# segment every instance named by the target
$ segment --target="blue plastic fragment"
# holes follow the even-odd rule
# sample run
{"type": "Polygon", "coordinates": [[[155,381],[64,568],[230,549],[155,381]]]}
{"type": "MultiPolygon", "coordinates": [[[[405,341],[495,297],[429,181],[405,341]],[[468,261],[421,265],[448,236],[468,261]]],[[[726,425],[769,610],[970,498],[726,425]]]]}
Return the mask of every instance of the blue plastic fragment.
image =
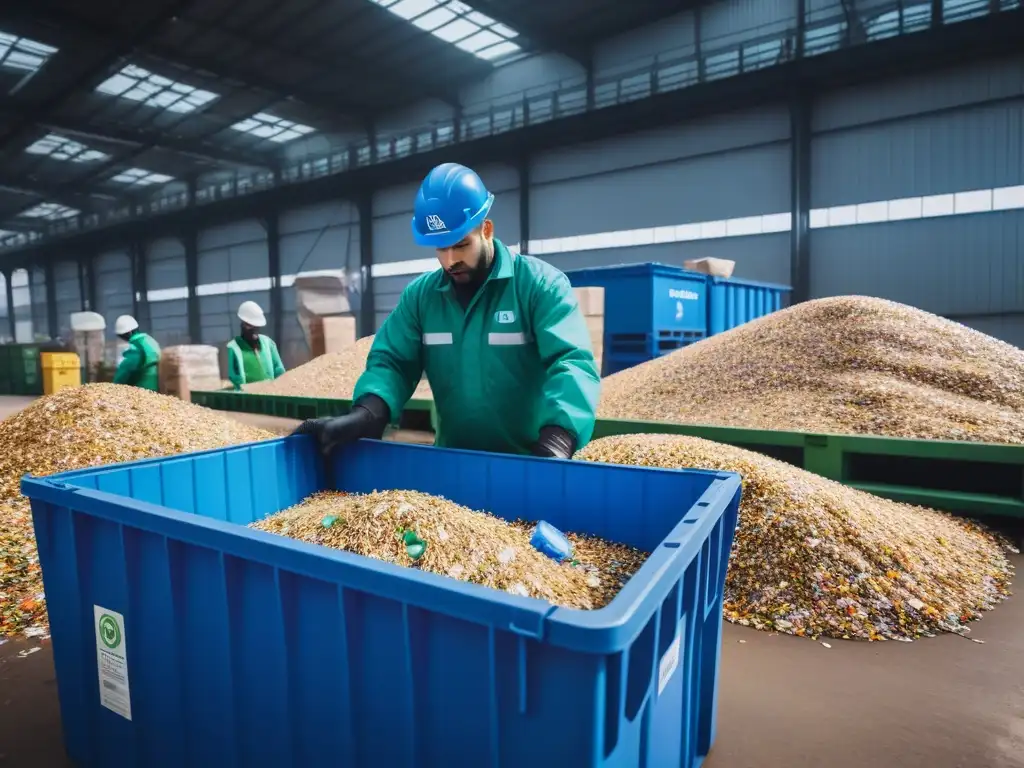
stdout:
{"type": "Polygon", "coordinates": [[[546,521],[539,521],[532,536],[530,543],[536,549],[547,556],[560,562],[570,559],[573,554],[573,546],[564,534],[546,521]]]}

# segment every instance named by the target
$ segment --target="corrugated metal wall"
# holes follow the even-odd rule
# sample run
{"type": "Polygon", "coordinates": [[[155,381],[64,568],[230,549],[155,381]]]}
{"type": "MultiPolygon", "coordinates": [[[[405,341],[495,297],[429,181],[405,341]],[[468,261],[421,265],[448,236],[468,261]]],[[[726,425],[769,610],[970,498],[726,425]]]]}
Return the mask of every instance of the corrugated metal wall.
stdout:
{"type": "Polygon", "coordinates": [[[79,277],[79,265],[75,262],[57,262],[54,268],[55,290],[55,297],[57,306],[58,326],[60,337],[70,341],[71,335],[70,314],[83,310],[82,293],[79,277]]]}
{"type": "Polygon", "coordinates": [[[859,206],[841,211],[851,224],[816,228],[811,232],[811,280],[813,296],[859,293],[885,297],[955,318],[1024,347],[1024,238],[1024,210],[994,210],[992,190],[1024,184],[1024,62],[1018,59],[854,89],[825,98],[816,110],[812,158],[812,209],[859,206]],[[903,207],[909,209],[908,220],[892,220],[903,207]],[[966,207],[982,200],[975,213],[966,207]],[[876,212],[881,221],[865,224],[876,212]]]}
{"type": "MultiPolygon", "coordinates": [[[[302,273],[326,271],[342,271],[350,275],[358,274],[360,266],[360,244],[358,210],[353,204],[343,201],[332,201],[282,213],[279,224],[281,271],[283,276],[292,276],[302,273]]],[[[281,339],[276,339],[286,367],[290,368],[309,360],[310,352],[296,314],[296,296],[286,277],[283,281],[282,302],[284,314],[281,339]]]]}
{"type": "Polygon", "coordinates": [[[201,343],[222,347],[238,332],[237,309],[242,302],[249,300],[258,303],[267,316],[268,324],[272,323],[269,300],[269,260],[265,229],[257,220],[247,220],[200,231],[197,243],[197,289],[200,317],[201,343]]]}
{"type": "Polygon", "coordinates": [[[149,245],[146,254],[146,270],[148,294],[148,314],[151,334],[163,346],[192,343],[189,335],[187,293],[187,276],[184,246],[180,240],[167,238],[158,240],[149,245]]]}
{"type": "Polygon", "coordinates": [[[114,327],[116,319],[120,315],[133,313],[133,295],[132,264],[130,256],[124,251],[112,251],[102,253],[94,260],[96,297],[96,306],[93,310],[104,316],[107,325],[106,334],[109,340],[114,338],[114,327]]]}
{"type": "MultiPolygon", "coordinates": [[[[667,129],[628,136],[540,155],[534,160],[531,173],[531,247],[535,241],[644,228],[658,228],[788,212],[789,208],[789,117],[784,106],[717,117],[667,129]]],[[[685,259],[712,256],[737,260],[737,276],[779,282],[789,282],[788,235],[776,234],[658,243],[622,248],[595,249],[562,251],[541,248],[538,254],[562,269],[640,261],[658,261],[681,264],[685,259]]]]}

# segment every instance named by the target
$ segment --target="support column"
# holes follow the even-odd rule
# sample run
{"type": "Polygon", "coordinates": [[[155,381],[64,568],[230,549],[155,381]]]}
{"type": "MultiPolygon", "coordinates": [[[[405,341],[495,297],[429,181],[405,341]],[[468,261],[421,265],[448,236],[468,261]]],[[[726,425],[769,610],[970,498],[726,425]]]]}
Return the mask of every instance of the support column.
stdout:
{"type": "Polygon", "coordinates": [[[697,66],[697,75],[699,83],[704,82],[706,76],[705,63],[702,51],[703,47],[702,36],[702,10],[700,5],[696,5],[693,12],[694,18],[694,47],[697,66]]]}
{"type": "Polygon", "coordinates": [[[60,331],[56,292],[54,261],[49,258],[44,264],[44,270],[45,290],[47,313],[48,333],[51,339],[58,339],[60,331]]]}
{"type": "Polygon", "coordinates": [[[201,344],[201,324],[199,306],[199,301],[196,291],[198,283],[198,259],[197,232],[193,229],[185,233],[182,238],[185,251],[187,288],[188,292],[187,301],[188,329],[191,344],[201,344]]]}
{"type": "Polygon", "coordinates": [[[148,277],[146,244],[137,241],[133,246],[133,310],[137,321],[147,329],[151,331],[151,319],[148,298],[148,277]]]}
{"type": "Polygon", "coordinates": [[[284,313],[281,280],[280,240],[279,223],[279,213],[275,210],[267,215],[263,221],[267,239],[268,257],[268,262],[271,284],[270,291],[271,335],[275,340],[279,340],[283,337],[284,319],[284,313]]]}
{"type": "Polygon", "coordinates": [[[519,185],[519,232],[520,252],[525,254],[529,252],[530,230],[530,194],[531,178],[529,157],[523,156],[519,161],[517,165],[519,185]]]}
{"type": "Polygon", "coordinates": [[[16,338],[16,329],[12,280],[12,273],[9,269],[2,272],[5,279],[6,300],[9,331],[9,335],[13,343],[16,338]]]}
{"type": "Polygon", "coordinates": [[[359,337],[371,335],[376,332],[376,316],[372,273],[373,257],[373,213],[372,192],[364,192],[357,202],[359,219],[361,284],[360,289],[360,308],[358,322],[358,333],[359,337]]]}
{"type": "Polygon", "coordinates": [[[804,58],[806,37],[807,13],[807,0],[797,0],[797,15],[794,46],[795,57],[797,60],[804,58]]]}
{"type": "MultiPolygon", "coordinates": [[[[930,24],[933,29],[937,29],[943,26],[944,22],[944,4],[943,0],[931,0],[931,19],[930,24]]],[[[998,0],[995,0],[994,6],[998,11],[998,0]]]]}
{"type": "Polygon", "coordinates": [[[594,52],[592,45],[587,44],[586,53],[586,107],[587,111],[593,111],[596,107],[596,92],[595,75],[594,52]]]}
{"type": "Polygon", "coordinates": [[[811,105],[808,98],[797,94],[790,105],[791,117],[791,264],[792,304],[810,299],[810,254],[809,217],[811,201],[810,186],[811,164],[811,105]]]}

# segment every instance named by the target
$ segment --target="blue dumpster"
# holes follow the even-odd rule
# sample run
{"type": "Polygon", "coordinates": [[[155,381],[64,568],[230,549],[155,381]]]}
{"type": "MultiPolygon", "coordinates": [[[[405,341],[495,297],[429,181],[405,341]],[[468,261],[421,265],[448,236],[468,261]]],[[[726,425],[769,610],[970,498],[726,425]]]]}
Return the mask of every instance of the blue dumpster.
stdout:
{"type": "Polygon", "coordinates": [[[604,375],[645,362],[780,309],[791,288],[780,285],[714,277],[655,262],[573,270],[566,273],[574,287],[598,286],[605,288],[604,375]]]}
{"type": "Polygon", "coordinates": [[[699,765],[714,740],[723,583],[739,505],[740,479],[732,473],[664,470],[496,455],[365,440],[342,451],[327,474],[309,437],[296,438],[24,480],[23,491],[31,500],[46,588],[67,751],[80,766],[175,768],[182,766],[625,766],[699,765]],[[506,518],[543,518],[562,530],[586,532],[652,551],[648,561],[608,607],[591,612],[568,609],[356,555],[303,543],[244,527],[328,487],[359,493],[391,488],[430,492],[506,518]]]}

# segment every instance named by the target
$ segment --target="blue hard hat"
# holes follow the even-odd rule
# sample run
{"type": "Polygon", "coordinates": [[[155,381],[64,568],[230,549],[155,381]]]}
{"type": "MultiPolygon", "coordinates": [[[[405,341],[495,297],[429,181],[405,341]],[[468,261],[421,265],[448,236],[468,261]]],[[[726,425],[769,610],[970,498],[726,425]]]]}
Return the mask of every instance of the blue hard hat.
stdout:
{"type": "Polygon", "coordinates": [[[444,163],[431,170],[422,183],[415,201],[412,228],[415,242],[419,245],[435,248],[447,248],[455,245],[469,233],[481,225],[487,216],[494,201],[494,195],[489,193],[479,176],[469,168],[455,163],[444,163]]]}

